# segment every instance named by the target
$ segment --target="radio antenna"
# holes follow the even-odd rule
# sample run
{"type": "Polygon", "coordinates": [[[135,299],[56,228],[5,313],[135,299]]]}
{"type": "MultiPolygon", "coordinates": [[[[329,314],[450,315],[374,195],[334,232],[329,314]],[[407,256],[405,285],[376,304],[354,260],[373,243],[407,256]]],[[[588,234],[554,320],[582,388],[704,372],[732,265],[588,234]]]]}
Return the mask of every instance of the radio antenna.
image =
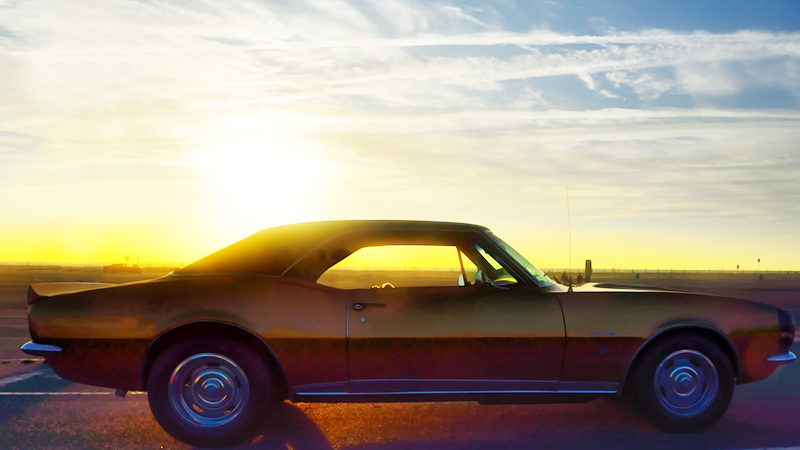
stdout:
{"type": "Polygon", "coordinates": [[[569,245],[568,266],[568,281],[569,285],[568,292],[572,292],[571,269],[571,221],[570,212],[569,197],[568,186],[564,186],[566,187],[566,193],[568,213],[568,241],[569,245]]]}

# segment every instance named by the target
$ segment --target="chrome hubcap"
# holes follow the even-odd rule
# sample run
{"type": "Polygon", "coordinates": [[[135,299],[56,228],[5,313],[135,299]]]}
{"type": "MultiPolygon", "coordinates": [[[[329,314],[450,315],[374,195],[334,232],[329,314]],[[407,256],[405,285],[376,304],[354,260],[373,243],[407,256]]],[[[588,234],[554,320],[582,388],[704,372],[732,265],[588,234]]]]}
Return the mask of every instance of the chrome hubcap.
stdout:
{"type": "Polygon", "coordinates": [[[715,366],[706,356],[695,350],[684,349],[671,353],[660,363],[655,372],[654,383],[655,394],[661,406],[670,413],[677,416],[686,417],[696,416],[706,410],[711,404],[716,396],[719,386],[718,374],[715,366]]]}
{"type": "Polygon", "coordinates": [[[180,363],[174,370],[171,376],[168,392],[170,404],[181,419],[192,426],[204,428],[216,428],[230,423],[240,416],[247,405],[250,396],[248,380],[243,370],[232,360],[222,355],[211,353],[204,353],[191,356],[180,363]]]}

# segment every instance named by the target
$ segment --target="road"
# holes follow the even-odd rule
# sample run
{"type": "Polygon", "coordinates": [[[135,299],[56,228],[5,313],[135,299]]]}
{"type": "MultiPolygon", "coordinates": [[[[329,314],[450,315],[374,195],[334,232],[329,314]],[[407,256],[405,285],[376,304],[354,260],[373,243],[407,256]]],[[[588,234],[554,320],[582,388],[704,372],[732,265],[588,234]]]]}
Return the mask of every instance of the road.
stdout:
{"type": "MultiPolygon", "coordinates": [[[[424,403],[341,405],[284,403],[272,417],[264,418],[263,429],[255,441],[241,447],[252,449],[377,449],[386,450],[437,449],[450,450],[483,449],[670,449],[730,449],[800,447],[800,364],[791,364],[782,368],[767,381],[737,387],[731,407],[720,422],[705,432],[688,435],[666,435],[650,425],[625,406],[602,399],[585,404],[555,405],[481,406],[475,403],[424,403]]],[[[22,364],[0,365],[0,449],[182,449],[188,447],[172,439],[157,424],[149,411],[146,394],[131,393],[125,398],[116,398],[111,390],[74,384],[59,379],[45,363],[22,364]]]]}
{"type": "Polygon", "coordinates": [[[30,340],[30,335],[27,323],[26,311],[15,309],[0,309],[0,360],[19,359],[29,358],[19,350],[19,346],[30,340]]]}
{"type": "MultiPolygon", "coordinates": [[[[259,449],[459,450],[476,449],[673,449],[677,448],[708,450],[800,447],[800,362],[783,367],[767,381],[737,387],[729,410],[720,422],[705,432],[688,435],[666,435],[648,424],[627,406],[603,399],[585,404],[551,405],[481,406],[475,403],[427,403],[351,405],[284,403],[273,416],[263,418],[262,430],[253,442],[238,448],[259,449]]],[[[17,348],[29,338],[24,309],[0,309],[0,426],[0,449],[182,449],[189,448],[167,435],[152,418],[145,393],[131,393],[125,398],[115,397],[112,390],[71,383],[58,378],[44,362],[28,359],[17,348]]],[[[800,306],[793,300],[781,303],[798,319],[800,306]]],[[[796,339],[793,350],[800,355],[800,345],[796,339]]]]}

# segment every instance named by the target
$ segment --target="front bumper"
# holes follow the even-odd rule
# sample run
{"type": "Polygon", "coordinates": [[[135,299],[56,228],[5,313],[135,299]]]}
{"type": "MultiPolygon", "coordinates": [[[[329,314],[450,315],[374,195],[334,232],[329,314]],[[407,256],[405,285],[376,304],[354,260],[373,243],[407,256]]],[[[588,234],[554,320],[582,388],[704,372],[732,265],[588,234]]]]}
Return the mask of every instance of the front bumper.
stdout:
{"type": "Polygon", "coordinates": [[[25,353],[33,356],[50,357],[59,355],[62,351],[61,347],[50,345],[40,344],[29,341],[21,346],[21,350],[25,353]]]}
{"type": "Polygon", "coordinates": [[[773,363],[780,365],[787,364],[792,362],[796,360],[796,356],[793,352],[789,351],[788,352],[780,355],[775,355],[768,358],[767,359],[768,362],[773,363]]]}

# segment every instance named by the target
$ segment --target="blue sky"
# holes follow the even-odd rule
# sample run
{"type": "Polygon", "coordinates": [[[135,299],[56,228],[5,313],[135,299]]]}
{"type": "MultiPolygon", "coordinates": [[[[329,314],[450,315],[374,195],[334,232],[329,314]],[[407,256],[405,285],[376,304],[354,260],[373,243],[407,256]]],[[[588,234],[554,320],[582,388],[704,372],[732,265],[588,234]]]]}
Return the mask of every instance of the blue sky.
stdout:
{"type": "Polygon", "coordinates": [[[797,2],[577,2],[263,1],[257,2],[179,1],[152,2],[79,0],[67,3],[7,1],[0,6],[0,209],[0,260],[20,260],[30,246],[67,262],[92,252],[109,259],[123,253],[189,261],[259,229],[297,221],[354,218],[398,218],[465,221],[488,225],[542,266],[566,265],[565,186],[570,185],[573,226],[573,261],[591,258],[603,265],[729,268],[761,259],[774,268],[800,267],[800,126],[800,23],[797,2]]]}
{"type": "MultiPolygon", "coordinates": [[[[643,0],[639,1],[560,1],[498,2],[494,6],[502,16],[507,17],[506,27],[518,31],[527,31],[533,23],[536,27],[545,27],[555,31],[582,34],[593,34],[604,31],[611,27],[621,31],[638,31],[644,28],[668,29],[675,31],[688,31],[703,30],[713,33],[726,33],[746,29],[775,31],[798,31],[800,7],[796,2],[776,0],[754,2],[738,0],[724,1],[699,1],[681,0],[671,1],[643,0]]],[[[485,6],[485,2],[469,2],[470,6],[478,8],[485,6]]]]}

